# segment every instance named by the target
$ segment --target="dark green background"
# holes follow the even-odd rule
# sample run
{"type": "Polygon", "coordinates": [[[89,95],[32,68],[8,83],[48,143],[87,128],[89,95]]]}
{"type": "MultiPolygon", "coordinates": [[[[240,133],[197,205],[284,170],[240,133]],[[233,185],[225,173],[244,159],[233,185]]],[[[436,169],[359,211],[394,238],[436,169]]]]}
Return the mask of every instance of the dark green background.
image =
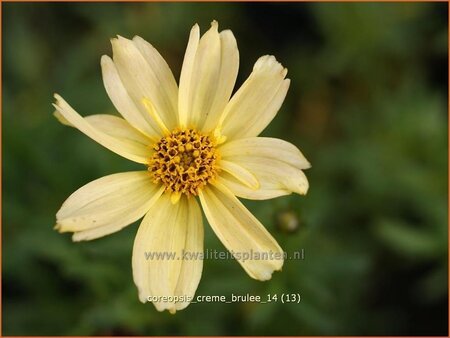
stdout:
{"type": "MultiPolygon", "coordinates": [[[[87,4],[8,3],[3,6],[3,202],[3,334],[8,335],[324,335],[447,335],[447,15],[447,3],[245,4],[133,3],[87,4]],[[139,303],[131,272],[131,251],[137,223],[116,234],[92,242],[72,243],[69,235],[54,232],[55,213],[68,195],[91,180],[112,173],[143,168],[104,149],[74,129],[59,124],[52,115],[53,92],[58,92],[82,114],[115,113],[102,85],[99,62],[102,54],[111,54],[109,39],[117,34],[127,37],[140,34],[163,54],[178,79],[190,28],[197,21],[204,33],[212,19],[218,19],[221,29],[232,29],[238,41],[241,63],[238,86],[245,80],[259,55],[274,54],[289,70],[291,85],[285,104],[264,135],[280,137],[296,144],[313,164],[307,172],[311,187],[307,197],[290,196],[268,201],[245,202],[288,253],[305,248],[305,261],[286,261],[283,270],[266,283],[251,280],[235,261],[206,261],[198,295],[301,293],[301,304],[194,304],[175,315],[157,312],[152,305],[139,303]],[[299,221],[295,230],[287,229],[287,219],[299,221]]],[[[206,223],[206,248],[224,250],[206,223]]]]}

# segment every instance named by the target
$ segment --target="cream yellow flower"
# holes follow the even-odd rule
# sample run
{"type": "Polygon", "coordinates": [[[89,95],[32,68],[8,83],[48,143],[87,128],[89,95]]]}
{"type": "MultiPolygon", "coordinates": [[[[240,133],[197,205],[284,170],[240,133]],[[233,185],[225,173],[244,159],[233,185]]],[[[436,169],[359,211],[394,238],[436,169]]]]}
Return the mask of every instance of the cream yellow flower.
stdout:
{"type": "Polygon", "coordinates": [[[276,241],[262,225],[237,198],[264,200],[292,193],[307,194],[308,182],[302,170],[311,166],[295,145],[279,139],[258,136],[275,116],[285,98],[290,82],[286,77],[287,71],[273,56],[264,56],[258,59],[251,74],[237,92],[231,97],[238,71],[239,57],[236,41],[230,29],[218,33],[218,23],[213,21],[209,30],[200,38],[199,25],[194,25],[190,33],[178,87],[170,68],[154,47],[138,36],[131,40],[120,37],[112,39],[113,59],[103,55],[101,62],[104,85],[112,102],[123,118],[110,115],[93,115],[83,118],[57,94],[54,113],[62,123],[73,126],[108,149],[132,161],[146,165],[146,170],[109,175],[87,184],[72,194],[57,213],[57,229],[61,232],[73,232],[73,241],[95,239],[115,232],[143,217],[135,238],[132,260],[133,276],[141,302],[152,301],[159,311],[168,310],[173,313],[186,307],[194,295],[202,274],[203,259],[181,259],[183,252],[202,253],[204,232],[198,198],[210,225],[225,247],[232,252],[250,277],[262,281],[270,279],[273,271],[280,270],[283,264],[283,253],[276,241]],[[177,253],[177,259],[148,259],[148,252],[177,253]],[[266,259],[243,259],[246,253],[266,253],[266,259]]]}

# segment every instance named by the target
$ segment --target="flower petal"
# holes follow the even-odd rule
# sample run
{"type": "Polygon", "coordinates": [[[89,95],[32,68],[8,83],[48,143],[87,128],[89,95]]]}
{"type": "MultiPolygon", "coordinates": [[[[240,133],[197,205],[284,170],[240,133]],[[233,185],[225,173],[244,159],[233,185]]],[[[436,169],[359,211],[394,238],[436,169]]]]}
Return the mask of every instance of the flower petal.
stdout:
{"type": "Polygon", "coordinates": [[[280,270],[283,264],[283,251],[274,239],[264,227],[245,207],[228,189],[217,182],[215,186],[211,185],[207,186],[200,194],[201,203],[206,216],[211,226],[216,234],[224,245],[235,257],[249,275],[253,278],[260,280],[269,280],[274,270],[280,270]],[[255,259],[255,254],[268,259],[255,259]]]}
{"type": "Polygon", "coordinates": [[[260,189],[251,189],[247,186],[243,184],[233,176],[225,172],[220,174],[220,177],[216,180],[228,188],[232,193],[239,197],[252,200],[263,200],[270,199],[291,194],[292,192],[286,189],[281,188],[275,184],[271,183],[267,184],[267,182],[260,182],[260,189]]]}
{"type": "Polygon", "coordinates": [[[101,59],[101,63],[104,85],[109,97],[117,110],[133,127],[150,137],[154,138],[158,137],[158,133],[151,125],[148,121],[149,117],[139,109],[131,98],[124,86],[114,63],[110,57],[104,55],[101,59]]]}
{"type": "Polygon", "coordinates": [[[192,74],[195,62],[196,57],[196,53],[198,48],[200,37],[200,30],[198,24],[195,24],[192,28],[190,34],[189,39],[184,58],[181,71],[180,78],[179,94],[178,105],[179,122],[181,126],[187,126],[189,118],[188,114],[190,110],[188,109],[190,98],[190,91],[191,81],[193,76],[192,74]]]}
{"type": "Polygon", "coordinates": [[[267,137],[248,137],[250,138],[239,139],[224,143],[220,148],[220,153],[223,159],[227,159],[234,160],[242,158],[244,159],[250,157],[273,158],[291,165],[299,169],[307,169],[311,167],[310,164],[298,148],[294,145],[286,141],[280,139],[267,137]]]}
{"type": "Polygon", "coordinates": [[[163,122],[167,128],[171,130],[175,128],[177,124],[177,96],[178,90],[172,73],[167,64],[158,52],[149,44],[139,37],[135,37],[133,41],[120,37],[111,40],[113,51],[113,59],[119,75],[128,93],[134,102],[136,106],[154,130],[160,131],[159,126],[149,114],[142,102],[143,98],[151,101],[156,113],[163,122]]]}
{"type": "Polygon", "coordinates": [[[215,128],[220,117],[231,95],[236,80],[239,63],[239,57],[236,40],[230,30],[222,31],[219,35],[217,22],[213,21],[209,30],[199,39],[199,29],[197,24],[192,28],[180,79],[180,93],[179,106],[180,122],[183,126],[196,127],[204,132],[208,132],[215,128]]]}
{"type": "MultiPolygon", "coordinates": [[[[179,278],[175,291],[175,295],[180,297],[181,296],[193,298],[194,296],[201,278],[203,266],[203,257],[198,254],[203,254],[204,236],[204,231],[201,211],[197,201],[193,198],[187,199],[189,211],[188,218],[186,221],[186,239],[184,251],[191,254],[189,258],[183,260],[179,278]]],[[[189,305],[190,301],[183,301],[175,304],[176,309],[179,310],[183,309],[189,305]]]]}
{"type": "Polygon", "coordinates": [[[275,158],[268,158],[247,156],[232,161],[245,168],[255,176],[260,184],[260,188],[256,190],[249,188],[231,176],[221,175],[222,182],[236,195],[243,198],[259,200],[274,198],[294,192],[301,195],[305,195],[309,187],[308,181],[303,171],[275,158]]]}
{"type": "Polygon", "coordinates": [[[132,262],[134,280],[139,292],[139,299],[143,302],[148,301],[150,297],[158,311],[168,310],[172,313],[187,306],[190,302],[176,302],[167,297],[181,296],[193,297],[201,276],[202,264],[202,259],[188,260],[183,260],[183,251],[192,251],[198,254],[202,253],[203,241],[203,231],[200,211],[194,199],[182,196],[178,203],[172,204],[170,200],[170,194],[163,194],[150,210],[144,218],[137,233],[134,244],[132,262]]]}
{"type": "Polygon", "coordinates": [[[255,176],[250,172],[246,169],[239,165],[233,162],[222,160],[220,162],[220,168],[235,177],[239,181],[243,184],[252,189],[259,189],[259,183],[255,176]]]}
{"type": "Polygon", "coordinates": [[[149,209],[162,193],[162,189],[153,184],[150,174],[146,171],[139,171],[114,174],[100,178],[87,184],[76,191],[65,201],[56,215],[57,221],[57,229],[61,232],[74,232],[73,238],[75,241],[95,239],[117,231],[141,218],[149,209]]]}
{"type": "Polygon", "coordinates": [[[310,164],[299,150],[292,144],[276,138],[254,137],[251,138],[239,139],[227,142],[219,148],[223,161],[228,161],[251,172],[256,178],[260,184],[260,188],[256,190],[249,187],[227,173],[221,173],[220,181],[239,197],[258,200],[267,199],[289,194],[293,192],[304,195],[308,189],[308,182],[306,177],[301,169],[306,169],[310,167],[310,164]]]}
{"type": "Polygon", "coordinates": [[[259,58],[254,67],[252,73],[237,92],[233,96],[227,105],[220,120],[221,132],[228,140],[240,138],[257,136],[271,121],[275,116],[282,104],[286,95],[291,80],[285,78],[287,71],[273,56],[264,56],[259,58]]]}
{"type": "Polygon", "coordinates": [[[98,114],[96,115],[92,115],[85,117],[85,120],[95,128],[101,132],[113,137],[119,139],[124,143],[128,143],[132,146],[139,147],[142,152],[142,156],[149,158],[152,151],[149,147],[152,141],[150,138],[139,132],[125,120],[117,116],[106,114],[98,114]]]}
{"type": "Polygon", "coordinates": [[[130,140],[144,140],[143,135],[140,135],[139,132],[130,127],[127,123],[122,122],[118,122],[119,120],[112,118],[105,119],[101,117],[97,117],[92,119],[84,118],[77,113],[64,99],[55,93],[56,104],[53,105],[61,116],[59,116],[59,120],[65,120],[66,124],[70,124],[98,143],[112,151],[132,161],[139,163],[148,163],[149,154],[151,152],[148,146],[152,142],[148,139],[148,145],[138,142],[130,142],[130,140]],[[110,127],[113,123],[122,130],[113,131],[110,127]]]}
{"type": "MultiPolygon", "coordinates": [[[[151,141],[148,137],[140,133],[126,121],[119,117],[107,114],[99,114],[95,115],[91,115],[84,118],[87,122],[100,131],[106,134],[119,139],[124,142],[136,143],[141,146],[145,147],[146,156],[149,156],[148,152],[149,152],[148,146],[151,141]]],[[[71,127],[75,127],[68,121],[56,110],[54,116],[63,124],[71,127]]]]}

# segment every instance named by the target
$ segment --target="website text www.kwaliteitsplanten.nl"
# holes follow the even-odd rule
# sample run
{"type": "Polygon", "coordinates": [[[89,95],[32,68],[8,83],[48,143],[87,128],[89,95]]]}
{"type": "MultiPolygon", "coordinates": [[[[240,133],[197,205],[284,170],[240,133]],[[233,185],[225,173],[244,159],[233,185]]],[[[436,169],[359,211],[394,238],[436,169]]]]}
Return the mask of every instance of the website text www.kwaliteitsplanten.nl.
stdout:
{"type": "Polygon", "coordinates": [[[297,251],[293,251],[290,255],[286,252],[260,251],[249,250],[244,252],[228,251],[223,251],[207,249],[201,252],[195,251],[186,251],[184,250],[180,252],[170,251],[148,251],[144,252],[146,260],[209,260],[225,260],[232,259],[241,261],[256,260],[278,260],[282,259],[287,260],[305,260],[305,250],[301,249],[297,251]]]}

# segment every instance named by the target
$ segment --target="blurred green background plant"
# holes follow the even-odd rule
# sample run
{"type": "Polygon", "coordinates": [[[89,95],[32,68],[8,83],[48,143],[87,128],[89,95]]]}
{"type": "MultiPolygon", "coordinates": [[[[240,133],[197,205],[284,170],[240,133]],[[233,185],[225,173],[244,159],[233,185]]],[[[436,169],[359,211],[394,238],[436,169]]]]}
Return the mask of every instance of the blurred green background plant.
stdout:
{"type": "MultiPolygon", "coordinates": [[[[447,91],[447,3],[430,3],[261,4],[236,3],[3,3],[3,200],[3,335],[412,335],[448,335],[447,189],[447,91]],[[176,314],[158,313],[151,304],[140,304],[131,274],[131,250],[138,223],[118,233],[92,242],[72,243],[69,235],[54,232],[55,213],[68,195],[91,180],[112,173],[142,168],[103,148],[74,129],[63,126],[52,116],[53,92],[58,92],[82,114],[116,113],[103,88],[99,63],[102,54],[111,54],[109,39],[117,34],[127,37],[140,35],[161,51],[178,79],[190,27],[197,21],[204,32],[215,18],[223,29],[232,29],[238,41],[241,63],[237,86],[245,80],[258,56],[272,54],[289,69],[291,88],[279,114],[264,134],[285,139],[300,147],[313,166],[307,173],[311,187],[307,197],[291,196],[256,203],[243,201],[274,235],[287,252],[305,249],[305,260],[286,261],[283,270],[266,283],[251,280],[235,261],[206,261],[197,295],[301,293],[301,304],[199,303],[176,314]]],[[[206,223],[206,248],[224,250],[206,223]]]]}

